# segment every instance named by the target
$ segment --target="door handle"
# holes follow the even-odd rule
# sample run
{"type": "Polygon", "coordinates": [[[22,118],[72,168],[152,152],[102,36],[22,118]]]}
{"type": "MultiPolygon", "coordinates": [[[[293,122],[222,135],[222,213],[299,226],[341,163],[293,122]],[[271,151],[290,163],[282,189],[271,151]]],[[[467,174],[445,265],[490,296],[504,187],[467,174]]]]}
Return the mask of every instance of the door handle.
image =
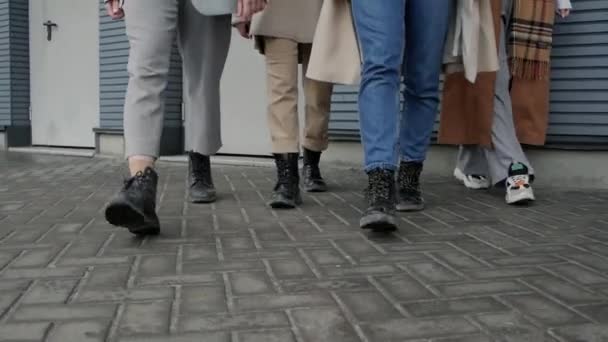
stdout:
{"type": "Polygon", "coordinates": [[[42,24],[45,26],[47,30],[47,41],[51,41],[52,37],[52,31],[53,27],[58,27],[58,25],[50,20],[48,20],[42,24]]]}

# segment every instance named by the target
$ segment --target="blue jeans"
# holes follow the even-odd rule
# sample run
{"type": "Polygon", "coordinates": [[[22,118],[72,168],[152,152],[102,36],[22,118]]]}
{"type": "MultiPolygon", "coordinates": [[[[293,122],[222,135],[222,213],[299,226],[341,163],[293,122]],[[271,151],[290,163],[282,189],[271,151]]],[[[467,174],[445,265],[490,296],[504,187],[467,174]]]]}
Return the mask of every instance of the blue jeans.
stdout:
{"type": "Polygon", "coordinates": [[[439,99],[439,83],[442,66],[443,50],[449,24],[450,0],[352,0],[354,20],[363,57],[362,78],[359,94],[359,107],[361,132],[365,156],[365,171],[379,168],[395,170],[400,157],[401,161],[421,162],[425,160],[438,109],[439,99]],[[400,89],[402,72],[405,85],[403,112],[400,109],[400,89]]]}

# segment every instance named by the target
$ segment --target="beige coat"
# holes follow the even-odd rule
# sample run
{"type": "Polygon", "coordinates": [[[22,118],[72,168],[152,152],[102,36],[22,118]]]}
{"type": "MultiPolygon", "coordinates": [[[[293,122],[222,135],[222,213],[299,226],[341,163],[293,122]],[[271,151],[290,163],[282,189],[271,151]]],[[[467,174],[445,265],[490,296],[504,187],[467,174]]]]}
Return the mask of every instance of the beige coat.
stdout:
{"type": "Polygon", "coordinates": [[[308,69],[306,76],[311,79],[335,84],[354,85],[360,82],[361,60],[353,23],[350,2],[349,0],[325,0],[320,15],[317,26],[308,69]]]}
{"type": "Polygon", "coordinates": [[[493,72],[498,71],[499,67],[491,3],[486,0],[457,0],[455,4],[456,9],[452,16],[451,23],[444,51],[444,62],[446,66],[446,73],[464,71],[466,79],[471,83],[475,83],[477,74],[481,72],[493,72]]]}
{"type": "Polygon", "coordinates": [[[290,39],[300,43],[312,43],[314,36],[317,23],[323,0],[270,0],[264,11],[253,16],[250,33],[254,36],[261,37],[265,36],[270,37],[290,39]]]}

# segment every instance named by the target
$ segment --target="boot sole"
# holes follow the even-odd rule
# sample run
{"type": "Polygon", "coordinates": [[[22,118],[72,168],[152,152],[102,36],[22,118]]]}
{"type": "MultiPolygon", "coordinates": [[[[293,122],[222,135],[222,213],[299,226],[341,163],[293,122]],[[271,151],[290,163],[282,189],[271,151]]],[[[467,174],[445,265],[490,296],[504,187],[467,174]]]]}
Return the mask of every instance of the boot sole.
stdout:
{"type": "Polygon", "coordinates": [[[316,185],[314,186],[304,186],[304,190],[309,193],[321,193],[329,191],[327,186],[320,186],[316,185]]]}
{"type": "Polygon", "coordinates": [[[270,207],[274,209],[295,209],[297,205],[295,203],[279,202],[272,202],[271,204],[270,202],[270,207]]]}
{"type": "Polygon", "coordinates": [[[527,206],[535,202],[535,198],[525,197],[527,198],[515,199],[511,199],[510,201],[506,201],[507,204],[513,206],[527,206]]]}
{"type": "Polygon", "coordinates": [[[216,202],[217,198],[217,196],[215,195],[207,197],[194,197],[190,195],[189,194],[189,199],[191,203],[198,204],[208,204],[216,202]]]}
{"type": "Polygon", "coordinates": [[[515,206],[525,206],[530,204],[536,200],[534,193],[531,189],[530,191],[524,191],[517,193],[516,193],[511,196],[506,196],[505,200],[507,204],[515,206]]]}
{"type": "Polygon", "coordinates": [[[361,218],[360,222],[360,226],[362,229],[369,230],[376,232],[384,233],[389,232],[393,232],[397,230],[397,225],[395,217],[390,215],[377,213],[379,214],[373,214],[367,215],[361,218]]]}
{"type": "Polygon", "coordinates": [[[106,209],[105,213],[106,219],[112,225],[128,229],[132,234],[139,235],[158,235],[160,232],[160,226],[156,215],[151,219],[146,220],[145,216],[133,207],[125,203],[111,203],[106,209]]]}
{"type": "Polygon", "coordinates": [[[426,208],[424,204],[397,204],[396,206],[396,210],[400,212],[415,212],[422,211],[426,208]]]}
{"type": "Polygon", "coordinates": [[[279,200],[275,201],[271,201],[269,204],[270,207],[274,209],[295,209],[295,208],[303,203],[301,196],[299,196],[293,201],[283,201],[279,200]]]}

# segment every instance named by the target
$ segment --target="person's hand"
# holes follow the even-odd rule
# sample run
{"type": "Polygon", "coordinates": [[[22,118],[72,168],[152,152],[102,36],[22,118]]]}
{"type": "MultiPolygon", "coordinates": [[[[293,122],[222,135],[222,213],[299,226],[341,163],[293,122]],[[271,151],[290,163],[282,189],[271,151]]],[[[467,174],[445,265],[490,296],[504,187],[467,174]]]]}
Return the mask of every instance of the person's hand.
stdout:
{"type": "Polygon", "coordinates": [[[267,0],[238,0],[237,7],[237,16],[241,18],[250,19],[254,14],[263,10],[267,4],[267,0]]]}
{"type": "Polygon", "coordinates": [[[244,22],[242,22],[235,24],[235,28],[237,29],[239,33],[242,37],[247,39],[251,39],[252,37],[250,33],[250,22],[246,21],[244,22]]]}
{"type": "Polygon", "coordinates": [[[120,0],[110,0],[105,2],[105,5],[107,13],[111,18],[115,20],[122,19],[124,16],[124,12],[122,8],[120,6],[120,0]]]}
{"type": "Polygon", "coordinates": [[[569,16],[571,12],[571,9],[569,8],[565,8],[563,9],[558,9],[558,14],[561,18],[565,18],[569,16]]]}

